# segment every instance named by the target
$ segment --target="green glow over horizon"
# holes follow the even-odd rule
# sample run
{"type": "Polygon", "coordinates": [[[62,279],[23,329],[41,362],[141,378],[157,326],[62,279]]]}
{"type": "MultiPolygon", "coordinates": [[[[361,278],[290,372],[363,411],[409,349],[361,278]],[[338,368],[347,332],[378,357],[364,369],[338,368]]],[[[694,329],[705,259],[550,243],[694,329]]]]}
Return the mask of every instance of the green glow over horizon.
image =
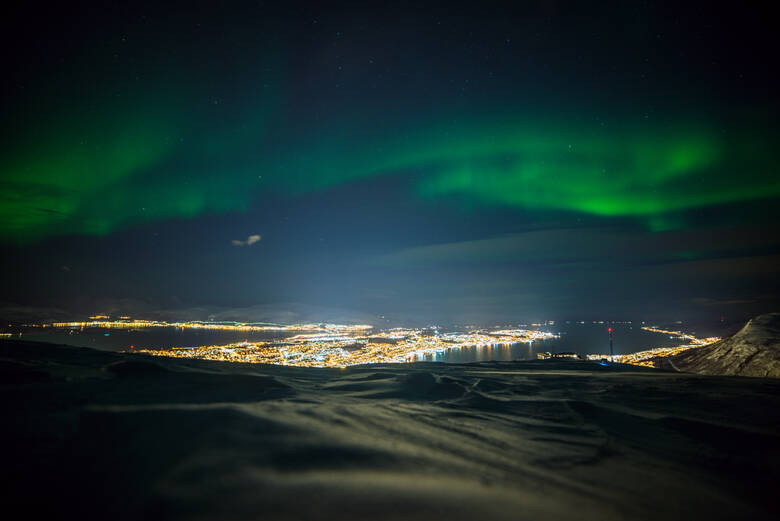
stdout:
{"type": "MultiPolygon", "coordinates": [[[[417,195],[428,200],[458,195],[478,203],[516,207],[532,210],[558,210],[600,216],[634,216],[643,218],[649,229],[667,229],[680,223],[669,213],[706,206],[780,195],[780,182],[776,176],[768,146],[746,145],[744,136],[738,141],[725,139],[701,125],[679,123],[652,128],[639,128],[612,132],[540,120],[531,125],[473,121],[470,126],[449,127],[433,126],[414,132],[402,133],[403,139],[369,142],[349,153],[342,142],[319,143],[327,154],[301,157],[286,179],[286,187],[293,191],[312,191],[363,177],[412,171],[417,173],[417,195]],[[295,177],[295,171],[314,173],[307,177],[295,177]]],[[[351,142],[357,142],[361,138],[353,136],[351,142]]]]}
{"type": "Polygon", "coordinates": [[[374,122],[354,120],[321,125],[302,136],[287,131],[282,117],[275,114],[270,99],[256,109],[242,111],[238,117],[215,123],[177,109],[105,111],[106,115],[50,125],[44,120],[28,128],[21,145],[9,151],[0,163],[0,236],[14,242],[29,242],[64,233],[103,235],[126,226],[169,218],[190,218],[209,213],[244,211],[270,191],[289,196],[326,189],[371,177],[413,174],[416,186],[414,195],[426,201],[459,196],[478,205],[514,207],[532,211],[551,210],[606,217],[636,217],[654,231],[685,225],[673,213],[706,206],[779,196],[780,188],[769,146],[771,135],[755,140],[758,130],[738,129],[727,138],[703,123],[684,119],[607,130],[594,124],[571,123],[519,112],[504,118],[465,117],[457,124],[443,123],[447,118],[382,127],[374,122]]]}

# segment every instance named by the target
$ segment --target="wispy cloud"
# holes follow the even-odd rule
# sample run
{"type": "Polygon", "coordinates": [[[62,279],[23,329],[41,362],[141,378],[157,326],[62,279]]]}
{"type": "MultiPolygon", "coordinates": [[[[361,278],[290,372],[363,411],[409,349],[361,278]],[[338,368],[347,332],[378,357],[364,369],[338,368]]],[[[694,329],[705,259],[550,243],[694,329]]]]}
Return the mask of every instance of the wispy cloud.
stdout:
{"type": "Polygon", "coordinates": [[[257,234],[247,236],[247,239],[243,241],[241,240],[232,240],[231,243],[234,246],[249,246],[261,240],[261,235],[257,234]]]}
{"type": "Polygon", "coordinates": [[[398,250],[366,258],[367,264],[387,268],[396,268],[510,264],[527,263],[542,263],[548,266],[586,266],[596,263],[602,266],[670,263],[776,255],[780,246],[780,241],[773,239],[770,230],[757,227],[748,230],[736,228],[708,228],[651,233],[627,232],[606,228],[568,228],[539,230],[468,241],[434,244],[398,250]]]}

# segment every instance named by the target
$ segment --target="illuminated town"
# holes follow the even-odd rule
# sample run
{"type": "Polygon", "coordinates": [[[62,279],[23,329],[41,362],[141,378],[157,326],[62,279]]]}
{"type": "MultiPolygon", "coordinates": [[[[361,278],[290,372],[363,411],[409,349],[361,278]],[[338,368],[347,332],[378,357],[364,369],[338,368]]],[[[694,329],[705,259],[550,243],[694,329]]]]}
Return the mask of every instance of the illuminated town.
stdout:
{"type": "Polygon", "coordinates": [[[411,362],[424,356],[466,347],[504,345],[519,343],[529,343],[540,340],[556,338],[554,334],[545,331],[519,329],[515,330],[480,331],[441,334],[427,329],[391,329],[370,335],[357,334],[353,331],[345,331],[339,334],[331,333],[301,334],[279,341],[244,342],[222,345],[165,349],[135,349],[136,353],[179,358],[194,358],[223,361],[257,363],[314,367],[342,367],[365,364],[411,362]]]}
{"type": "Polygon", "coordinates": [[[304,324],[286,325],[231,322],[206,322],[202,321],[170,322],[133,319],[129,317],[121,317],[117,320],[112,320],[107,316],[103,315],[89,316],[89,321],[71,322],[56,322],[49,324],[43,324],[39,327],[47,327],[71,329],[99,328],[116,329],[165,328],[173,327],[181,329],[201,329],[212,330],[257,332],[264,331],[278,332],[293,331],[308,331],[344,334],[361,332],[373,329],[371,325],[304,324]]]}
{"type": "MultiPolygon", "coordinates": [[[[512,345],[559,338],[556,334],[536,329],[479,329],[467,326],[467,332],[440,332],[437,327],[415,329],[399,328],[376,331],[372,325],[345,325],[324,323],[284,325],[261,323],[197,321],[178,322],[134,319],[126,315],[113,319],[105,315],[94,315],[85,321],[59,322],[34,325],[30,327],[78,330],[95,328],[133,330],[152,328],[175,328],[181,330],[199,330],[286,333],[290,335],[271,339],[253,340],[215,345],[155,348],[131,346],[130,352],[165,357],[312,367],[344,367],[354,365],[384,363],[405,363],[463,348],[512,345]]],[[[536,355],[538,359],[582,359],[651,367],[655,367],[655,359],[672,356],[687,350],[707,345],[721,339],[717,337],[699,338],[687,333],[642,325],[643,330],[679,339],[682,343],[677,346],[652,348],[628,354],[589,354],[582,357],[572,352],[541,352],[536,355]]],[[[551,320],[543,325],[555,324],[551,320]]]]}

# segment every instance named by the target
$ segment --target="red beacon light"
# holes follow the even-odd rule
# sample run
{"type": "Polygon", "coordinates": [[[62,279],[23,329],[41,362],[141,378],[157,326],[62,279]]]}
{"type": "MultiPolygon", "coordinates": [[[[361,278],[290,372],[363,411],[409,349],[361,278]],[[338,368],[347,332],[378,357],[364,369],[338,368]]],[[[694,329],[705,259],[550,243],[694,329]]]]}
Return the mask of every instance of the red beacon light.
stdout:
{"type": "Polygon", "coordinates": [[[611,333],[613,330],[610,326],[608,329],[608,333],[609,332],[611,333]]]}

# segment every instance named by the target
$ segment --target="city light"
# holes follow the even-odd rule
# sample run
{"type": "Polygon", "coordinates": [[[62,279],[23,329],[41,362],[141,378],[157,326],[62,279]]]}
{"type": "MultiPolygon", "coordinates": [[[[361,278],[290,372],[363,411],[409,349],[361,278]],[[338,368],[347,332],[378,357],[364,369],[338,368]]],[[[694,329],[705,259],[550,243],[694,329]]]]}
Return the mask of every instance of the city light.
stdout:
{"type": "Polygon", "coordinates": [[[318,367],[344,367],[354,365],[382,363],[401,363],[412,362],[425,356],[467,347],[504,345],[556,338],[552,333],[535,330],[476,331],[467,333],[432,333],[427,329],[393,329],[368,335],[362,334],[362,330],[354,329],[350,331],[343,331],[341,335],[301,334],[281,340],[232,343],[234,344],[162,349],[134,349],[135,353],[178,358],[194,358],[223,361],[318,367]]]}
{"type": "MultiPolygon", "coordinates": [[[[395,328],[376,331],[372,325],[308,324],[283,325],[259,323],[195,321],[173,322],[133,319],[124,315],[115,321],[104,315],[94,315],[88,321],[60,322],[39,325],[36,327],[83,330],[87,328],[120,329],[166,328],[249,332],[284,332],[295,333],[290,337],[215,345],[155,348],[146,348],[133,344],[128,352],[157,356],[235,362],[272,364],[311,367],[343,367],[363,364],[412,362],[460,348],[508,345],[557,338],[555,334],[535,329],[477,329],[470,326],[467,332],[439,332],[438,326],[417,329],[395,328]]],[[[542,352],[537,354],[537,359],[581,359],[654,367],[655,359],[671,356],[718,341],[718,337],[699,338],[686,333],[642,325],[643,330],[679,339],[684,342],[679,346],[654,348],[628,354],[588,354],[583,357],[571,352],[561,353],[542,352]]],[[[613,328],[609,327],[608,332],[612,335],[613,328]]]]}
{"type": "MultiPolygon", "coordinates": [[[[93,328],[135,329],[142,328],[163,328],[174,327],[182,329],[195,329],[256,332],[267,331],[281,332],[290,331],[308,331],[331,334],[344,334],[370,330],[374,327],[370,325],[307,324],[284,325],[266,324],[258,324],[238,322],[206,322],[202,321],[172,322],[144,320],[131,319],[130,317],[123,317],[119,320],[111,320],[105,316],[99,315],[90,317],[90,321],[76,322],[55,322],[47,325],[50,327],[78,329],[93,328]]],[[[46,323],[41,327],[47,327],[46,323]]]]}

